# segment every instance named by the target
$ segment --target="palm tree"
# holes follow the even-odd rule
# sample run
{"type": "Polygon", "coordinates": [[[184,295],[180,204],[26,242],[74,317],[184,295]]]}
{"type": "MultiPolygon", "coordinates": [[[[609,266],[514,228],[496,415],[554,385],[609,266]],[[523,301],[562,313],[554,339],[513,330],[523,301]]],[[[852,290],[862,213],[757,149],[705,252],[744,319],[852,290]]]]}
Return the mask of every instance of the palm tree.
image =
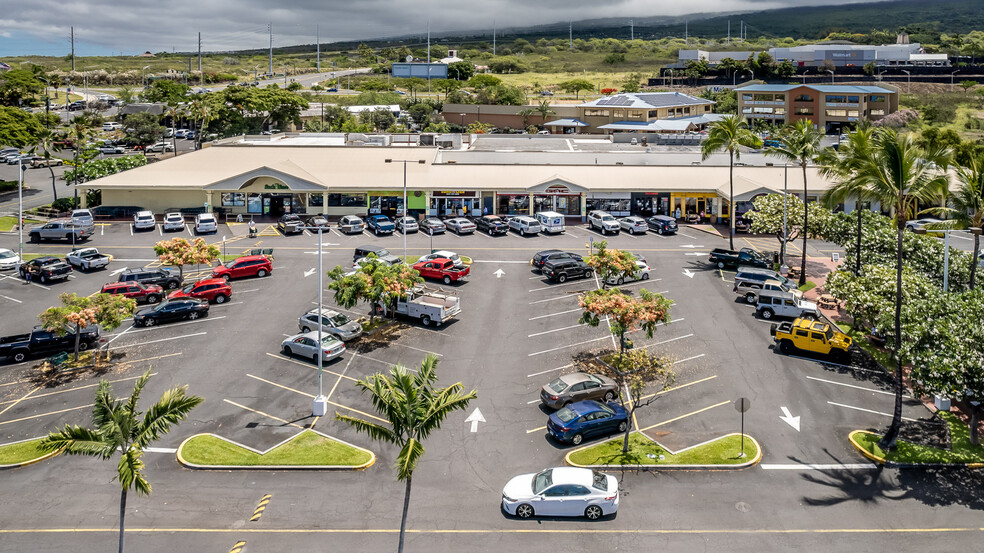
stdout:
{"type": "MultiPolygon", "coordinates": [[[[872,154],[872,144],[876,129],[863,120],[854,131],[849,134],[847,140],[840,142],[837,150],[825,149],[820,155],[818,159],[821,175],[843,181],[850,178],[861,164],[866,163],[872,154]]],[[[861,275],[862,216],[861,199],[857,196],[855,208],[857,220],[856,266],[855,273],[857,277],[861,275]]],[[[823,197],[825,203],[830,207],[843,202],[847,198],[843,193],[851,191],[837,190],[828,190],[823,197]]]]}
{"type": "Polygon", "coordinates": [[[727,150],[729,154],[729,237],[730,249],[734,250],[735,223],[733,179],[734,160],[740,159],[740,147],[756,148],[761,146],[761,139],[750,130],[745,120],[738,115],[728,115],[720,120],[710,124],[707,138],[702,145],[702,160],[706,160],[712,153],[723,150],[727,150]]]}
{"type": "Polygon", "coordinates": [[[537,111],[532,108],[525,108],[517,111],[517,115],[521,116],[523,123],[523,129],[526,130],[529,126],[529,120],[532,115],[537,111]]]}
{"type": "Polygon", "coordinates": [[[56,144],[58,135],[46,127],[36,135],[36,145],[30,152],[39,154],[45,159],[51,175],[52,184],[53,200],[58,200],[55,175],[52,167],[50,163],[53,151],[58,151],[61,149],[56,144]]]}
{"type": "Polygon", "coordinates": [[[143,452],[151,443],[170,430],[171,426],[185,419],[192,409],[204,401],[202,397],[186,395],[187,386],[166,390],[161,398],[143,414],[136,409],[140,394],[150,377],[150,369],[138,379],[130,396],[126,401],[113,396],[109,382],[102,380],[96,391],[93,409],[93,429],[67,425],[61,430],[50,434],[42,440],[39,448],[45,452],[58,451],[70,455],[80,455],[109,459],[121,451],[121,457],[117,467],[117,478],[121,485],[120,514],[119,553],[124,551],[124,522],[127,494],[128,490],[132,488],[142,495],[149,495],[153,489],[143,474],[144,464],[141,459],[143,452]]]}
{"type": "MultiPolygon", "coordinates": [[[[83,180],[83,166],[89,149],[90,143],[96,132],[92,128],[92,119],[86,115],[81,115],[73,118],[68,127],[68,136],[75,141],[74,164],[73,172],[75,187],[83,180]]],[[[76,187],[75,194],[78,192],[76,187]]],[[[78,207],[77,203],[73,206],[78,207]]]]}
{"type": "Polygon", "coordinates": [[[897,231],[896,291],[893,352],[896,363],[896,384],[895,405],[892,423],[878,444],[884,449],[894,448],[901,424],[902,397],[904,389],[902,370],[903,361],[899,353],[902,338],[901,331],[903,237],[907,220],[918,212],[920,203],[929,203],[938,200],[942,190],[948,186],[948,179],[941,169],[948,164],[948,150],[925,152],[916,146],[911,136],[898,134],[895,130],[885,129],[875,135],[871,154],[857,164],[853,175],[835,184],[830,191],[834,195],[843,194],[880,202],[883,208],[891,208],[897,231]]]}
{"type": "MultiPolygon", "coordinates": [[[[174,103],[168,104],[165,114],[170,118],[172,128],[177,129],[177,121],[179,117],[183,117],[185,112],[184,107],[174,103]]],[[[177,157],[177,149],[176,142],[177,132],[172,133],[172,144],[174,157],[177,157]]]]}
{"type": "Polygon", "coordinates": [[[540,114],[542,119],[541,123],[545,123],[548,116],[556,113],[555,111],[550,109],[550,101],[547,99],[545,99],[540,101],[534,111],[540,114]]]}
{"type": "Polygon", "coordinates": [[[400,365],[393,366],[388,375],[377,373],[355,383],[357,387],[370,394],[373,407],[390,423],[391,427],[337,413],[336,418],[367,434],[373,439],[394,444],[400,448],[396,463],[397,478],[405,482],[405,491],[398,551],[403,551],[413,472],[424,452],[422,441],[439,428],[446,417],[453,411],[466,409],[470,401],[478,396],[475,390],[462,394],[463,385],[459,382],[444,388],[435,388],[437,356],[427,355],[416,373],[400,365]]]}
{"type": "MultiPolygon", "coordinates": [[[[949,201],[958,221],[972,228],[981,229],[984,224],[984,153],[979,153],[970,159],[968,165],[960,166],[956,169],[956,178],[959,187],[950,194],[949,201]]],[[[974,247],[972,255],[972,263],[970,271],[970,289],[974,289],[980,249],[980,233],[974,233],[974,247]]]]}
{"type": "MultiPolygon", "coordinates": [[[[801,119],[790,126],[786,126],[778,136],[779,146],[767,148],[769,153],[801,167],[803,174],[803,199],[805,207],[808,201],[807,195],[808,191],[807,166],[819,159],[822,149],[823,134],[809,119],[801,119]]],[[[808,209],[804,209],[803,242],[799,285],[803,286],[806,282],[806,259],[808,230],[808,209]]]]}

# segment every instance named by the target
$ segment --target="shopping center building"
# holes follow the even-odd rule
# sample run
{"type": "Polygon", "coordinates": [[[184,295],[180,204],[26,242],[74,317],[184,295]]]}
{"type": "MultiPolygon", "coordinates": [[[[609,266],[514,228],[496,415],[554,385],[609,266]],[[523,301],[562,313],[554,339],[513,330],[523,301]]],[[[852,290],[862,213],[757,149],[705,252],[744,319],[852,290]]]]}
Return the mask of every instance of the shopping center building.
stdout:
{"type": "MultiPolygon", "coordinates": [[[[407,209],[413,216],[432,215],[532,214],[541,211],[555,211],[581,221],[591,209],[602,209],[616,216],[666,214],[682,217],[703,212],[707,221],[724,222],[729,214],[729,167],[726,153],[702,160],[699,147],[653,147],[615,142],[609,137],[466,135],[461,148],[447,149],[402,143],[398,146],[352,146],[340,135],[305,134],[231,138],[198,151],[167,159],[79,185],[83,189],[99,189],[104,206],[137,206],[159,214],[173,209],[214,211],[229,217],[275,218],[286,212],[306,215],[323,214],[333,218],[348,214],[399,214],[403,211],[405,183],[407,209]]],[[[755,152],[744,152],[734,171],[734,194],[739,215],[748,209],[748,203],[758,195],[781,192],[786,184],[792,194],[802,190],[802,172],[796,168],[785,169],[780,161],[755,152]]],[[[816,198],[831,184],[813,168],[807,170],[811,200],[816,198]]]]}

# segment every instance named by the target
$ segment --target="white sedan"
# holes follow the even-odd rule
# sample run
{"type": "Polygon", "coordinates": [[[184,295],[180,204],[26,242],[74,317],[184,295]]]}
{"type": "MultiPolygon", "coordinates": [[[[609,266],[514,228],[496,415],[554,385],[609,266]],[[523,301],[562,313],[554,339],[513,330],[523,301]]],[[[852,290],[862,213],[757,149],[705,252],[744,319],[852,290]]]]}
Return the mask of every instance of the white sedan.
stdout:
{"type": "Polygon", "coordinates": [[[449,259],[453,261],[455,267],[463,267],[464,264],[459,255],[454,252],[444,250],[440,250],[420,257],[417,261],[427,261],[440,258],[449,259]]]}
{"type": "Polygon", "coordinates": [[[17,253],[11,250],[0,248],[0,270],[11,270],[17,267],[20,262],[20,259],[17,253]]]}
{"type": "MultiPolygon", "coordinates": [[[[316,363],[319,349],[317,345],[318,331],[313,331],[295,335],[286,338],[282,343],[282,352],[288,356],[296,356],[311,359],[316,363]]],[[[322,332],[322,361],[326,362],[341,356],[346,350],[344,343],[333,334],[322,332]]]]}
{"type": "Polygon", "coordinates": [[[650,277],[651,269],[644,261],[636,260],[637,270],[633,275],[625,277],[611,277],[605,281],[610,285],[621,285],[626,282],[630,282],[642,280],[648,280],[650,277]]]}
{"type": "Polygon", "coordinates": [[[618,483],[615,477],[586,468],[564,467],[546,469],[538,473],[521,475],[513,478],[507,483],[502,492],[502,507],[507,513],[524,519],[534,516],[583,516],[591,520],[596,520],[604,516],[616,514],[619,502],[618,483]]]}

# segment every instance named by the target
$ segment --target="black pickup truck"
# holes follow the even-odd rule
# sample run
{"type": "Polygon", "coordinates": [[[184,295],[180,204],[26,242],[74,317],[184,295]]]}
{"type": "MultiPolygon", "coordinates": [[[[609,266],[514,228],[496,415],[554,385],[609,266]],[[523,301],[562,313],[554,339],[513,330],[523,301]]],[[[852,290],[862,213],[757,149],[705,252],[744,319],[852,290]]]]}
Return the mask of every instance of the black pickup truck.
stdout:
{"type": "MultiPolygon", "coordinates": [[[[37,326],[29,333],[0,337],[0,357],[7,357],[11,362],[19,363],[30,357],[49,355],[64,352],[73,352],[75,345],[75,335],[72,331],[60,336],[56,333],[37,326]]],[[[80,352],[89,349],[98,343],[100,339],[98,326],[93,325],[82,330],[79,343],[80,352]]]]}
{"type": "Polygon", "coordinates": [[[719,268],[745,266],[749,266],[772,269],[773,265],[772,257],[764,255],[750,248],[743,248],[738,251],[729,250],[721,248],[717,248],[710,251],[708,262],[719,268]]]}
{"type": "Polygon", "coordinates": [[[61,259],[51,256],[39,257],[22,264],[19,269],[21,277],[24,279],[29,272],[33,280],[45,283],[54,280],[63,279],[67,279],[72,272],[72,267],[61,259]]]}

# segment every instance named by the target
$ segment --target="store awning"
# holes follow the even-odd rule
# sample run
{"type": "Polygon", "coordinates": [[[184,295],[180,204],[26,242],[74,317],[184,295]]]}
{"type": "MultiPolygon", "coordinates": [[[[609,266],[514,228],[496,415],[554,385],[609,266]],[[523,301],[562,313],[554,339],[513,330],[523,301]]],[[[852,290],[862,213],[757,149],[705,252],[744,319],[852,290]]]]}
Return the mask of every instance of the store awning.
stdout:
{"type": "Polygon", "coordinates": [[[566,118],[548,122],[547,122],[542,125],[546,126],[569,127],[588,127],[589,124],[575,118],[566,118]]]}

